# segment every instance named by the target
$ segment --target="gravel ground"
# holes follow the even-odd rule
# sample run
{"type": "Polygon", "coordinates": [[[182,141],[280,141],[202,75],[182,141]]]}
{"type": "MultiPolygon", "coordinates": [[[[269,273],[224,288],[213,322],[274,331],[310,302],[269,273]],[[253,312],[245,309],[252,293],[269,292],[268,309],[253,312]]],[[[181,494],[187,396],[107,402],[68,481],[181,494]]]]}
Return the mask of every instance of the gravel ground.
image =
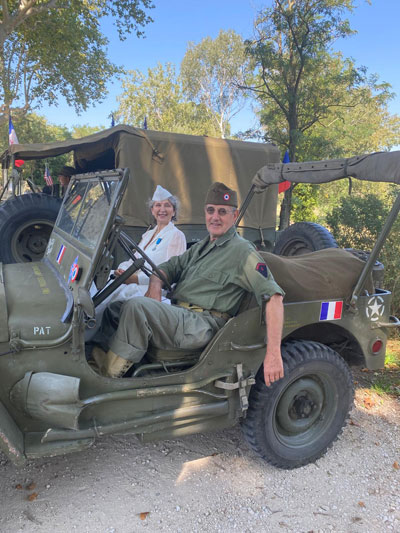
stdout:
{"type": "Polygon", "coordinates": [[[99,441],[87,451],[60,457],[31,461],[23,468],[16,468],[0,454],[0,533],[24,532],[57,533],[71,532],[132,533],[140,531],[195,532],[322,532],[365,532],[400,531],[400,404],[394,399],[376,397],[367,401],[365,391],[359,390],[350,421],[343,433],[326,455],[313,464],[291,471],[279,470],[267,464],[248,449],[239,427],[217,433],[192,436],[179,440],[142,445],[134,436],[109,437],[99,441]]]}

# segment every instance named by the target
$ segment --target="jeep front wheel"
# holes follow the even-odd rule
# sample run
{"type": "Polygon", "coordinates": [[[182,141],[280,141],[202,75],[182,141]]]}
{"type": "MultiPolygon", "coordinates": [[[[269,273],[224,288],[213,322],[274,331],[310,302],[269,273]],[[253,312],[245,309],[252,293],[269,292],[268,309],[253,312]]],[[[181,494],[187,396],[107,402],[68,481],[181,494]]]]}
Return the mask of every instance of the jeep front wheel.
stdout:
{"type": "Polygon", "coordinates": [[[0,261],[4,263],[27,262],[39,261],[43,256],[61,204],[61,200],[45,194],[35,194],[26,194],[9,199],[0,206],[0,261]]]}
{"type": "Polygon", "coordinates": [[[352,406],[354,393],[351,373],[346,363],[335,351],[320,343],[308,341],[289,341],[282,346],[282,355],[284,363],[284,378],[268,387],[264,384],[262,367],[257,376],[256,384],[252,387],[249,398],[249,407],[247,415],[242,424],[245,436],[251,447],[263,458],[279,468],[295,468],[314,461],[323,455],[340,433],[352,406]]]}

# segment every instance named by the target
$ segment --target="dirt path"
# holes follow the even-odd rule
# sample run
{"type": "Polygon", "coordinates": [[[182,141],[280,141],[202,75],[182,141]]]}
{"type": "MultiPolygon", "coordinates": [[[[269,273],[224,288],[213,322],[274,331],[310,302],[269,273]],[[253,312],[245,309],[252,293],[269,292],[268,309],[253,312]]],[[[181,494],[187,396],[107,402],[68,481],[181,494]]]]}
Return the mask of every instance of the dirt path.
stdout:
{"type": "Polygon", "coordinates": [[[259,459],[245,444],[240,428],[154,444],[141,445],[134,436],[110,437],[98,441],[94,447],[79,454],[32,461],[24,468],[18,470],[0,454],[0,533],[30,532],[55,533],[73,532],[132,533],[139,531],[196,532],[331,532],[365,532],[400,531],[400,405],[396,399],[375,397],[367,403],[365,391],[359,390],[350,423],[328,453],[314,464],[291,471],[278,470],[259,459]]]}

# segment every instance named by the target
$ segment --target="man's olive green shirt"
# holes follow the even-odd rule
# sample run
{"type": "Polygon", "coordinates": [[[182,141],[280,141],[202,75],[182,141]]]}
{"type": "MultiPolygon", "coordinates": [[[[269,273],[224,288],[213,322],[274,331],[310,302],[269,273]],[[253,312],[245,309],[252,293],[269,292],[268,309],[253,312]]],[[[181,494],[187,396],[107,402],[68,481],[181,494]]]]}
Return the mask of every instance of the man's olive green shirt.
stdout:
{"type": "Polygon", "coordinates": [[[252,244],[238,235],[233,226],[222,236],[211,242],[209,236],[192,246],[182,255],[173,257],[168,261],[157,266],[166,274],[170,284],[177,284],[173,294],[175,300],[193,304],[207,310],[215,310],[228,313],[233,316],[237,313],[242,299],[246,291],[254,294],[260,306],[263,298],[268,300],[274,293],[284,295],[283,291],[275,281],[267,266],[252,244]]]}

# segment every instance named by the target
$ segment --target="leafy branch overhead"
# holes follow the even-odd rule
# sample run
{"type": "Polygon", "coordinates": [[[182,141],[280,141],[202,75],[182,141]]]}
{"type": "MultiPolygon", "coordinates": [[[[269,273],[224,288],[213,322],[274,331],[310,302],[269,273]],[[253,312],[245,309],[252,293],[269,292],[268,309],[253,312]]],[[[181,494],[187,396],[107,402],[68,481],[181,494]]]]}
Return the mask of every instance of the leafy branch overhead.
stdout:
{"type": "Polygon", "coordinates": [[[17,114],[22,115],[46,102],[56,105],[60,95],[78,112],[86,109],[90,105],[102,99],[107,93],[106,82],[122,70],[107,59],[107,48],[108,40],[100,31],[100,22],[104,17],[113,16],[121,40],[129,33],[134,32],[140,37],[143,33],[142,28],[152,20],[145,11],[153,7],[151,0],[73,0],[67,3],[60,0],[39,1],[33,0],[8,1],[2,0],[2,17],[0,23],[0,98],[4,103],[0,111],[0,121],[7,121],[10,108],[17,114]]]}
{"type": "MultiPolygon", "coordinates": [[[[330,48],[338,39],[351,36],[353,32],[345,16],[353,11],[356,3],[352,0],[276,0],[273,7],[261,11],[255,22],[253,39],[247,41],[247,50],[252,59],[255,70],[255,80],[247,88],[255,95],[259,108],[259,117],[265,133],[265,140],[278,144],[283,150],[288,150],[291,161],[308,159],[307,148],[312,144],[310,140],[316,128],[321,129],[328,121],[332,122],[336,116],[338,122],[348,119],[346,114],[353,109],[362,110],[374,100],[383,107],[391,96],[388,84],[378,84],[375,77],[368,77],[365,67],[357,68],[352,59],[344,59],[340,53],[333,53],[330,48]]],[[[280,230],[288,226],[290,218],[292,187],[286,193],[281,212],[280,230]]],[[[322,151],[317,159],[328,156],[322,151]]],[[[324,139],[329,140],[329,133],[324,139]]]]}

